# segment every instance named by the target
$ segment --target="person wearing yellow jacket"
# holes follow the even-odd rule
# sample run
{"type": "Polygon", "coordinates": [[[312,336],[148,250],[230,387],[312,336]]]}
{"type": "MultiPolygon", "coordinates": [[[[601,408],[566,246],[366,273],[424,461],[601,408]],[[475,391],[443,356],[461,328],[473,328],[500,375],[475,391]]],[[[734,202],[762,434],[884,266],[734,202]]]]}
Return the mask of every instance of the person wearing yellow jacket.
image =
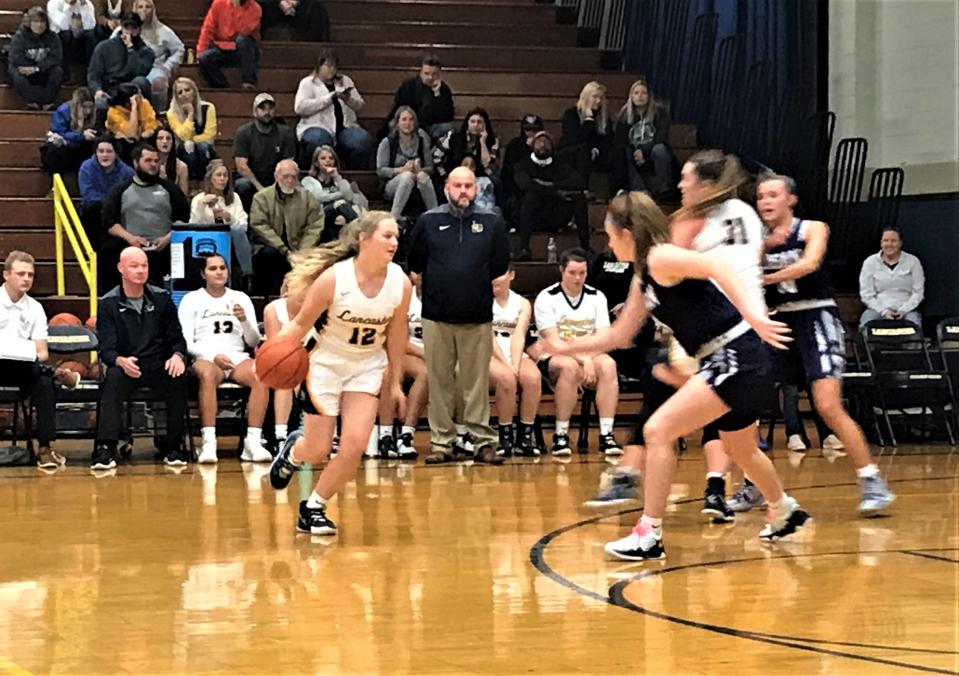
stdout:
{"type": "Polygon", "coordinates": [[[218,131],[218,125],[215,105],[202,99],[195,81],[186,77],[176,78],[173,89],[174,96],[167,114],[167,122],[179,140],[179,156],[188,166],[190,180],[200,180],[204,178],[208,164],[215,155],[213,147],[218,131]]]}
{"type": "Polygon", "coordinates": [[[106,130],[115,136],[121,147],[121,156],[128,162],[132,147],[144,140],[151,139],[160,125],[152,105],[140,92],[137,86],[129,83],[125,83],[118,86],[116,95],[112,98],[107,113],[106,130]]]}

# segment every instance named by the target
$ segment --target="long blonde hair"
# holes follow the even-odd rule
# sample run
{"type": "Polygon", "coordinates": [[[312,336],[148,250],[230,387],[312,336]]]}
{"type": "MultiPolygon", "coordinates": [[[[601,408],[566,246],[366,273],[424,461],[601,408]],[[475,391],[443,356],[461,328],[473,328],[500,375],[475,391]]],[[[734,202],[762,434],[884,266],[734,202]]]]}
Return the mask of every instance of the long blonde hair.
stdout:
{"type": "Polygon", "coordinates": [[[620,110],[617,117],[618,121],[623,122],[630,126],[642,118],[650,120],[654,117],[660,105],[645,80],[638,80],[633,82],[628,91],[626,101],[620,110]],[[645,110],[641,110],[632,104],[632,95],[635,89],[640,86],[646,89],[648,97],[648,102],[645,110]]]}
{"type": "Polygon", "coordinates": [[[392,219],[391,213],[384,211],[367,211],[355,220],[342,227],[338,239],[293,255],[293,269],[283,278],[290,298],[297,299],[301,302],[310,286],[324,271],[336,263],[359,253],[360,241],[360,234],[372,235],[383,220],[392,219]]]}
{"type": "Polygon", "coordinates": [[[608,127],[608,117],[606,97],[606,87],[597,81],[589,81],[582,89],[576,106],[581,119],[588,116],[594,117],[597,133],[602,135],[606,134],[608,127]],[[595,94],[599,94],[602,98],[602,104],[598,113],[594,113],[590,106],[590,98],[595,94]]]}
{"type": "Polygon", "coordinates": [[[193,118],[196,123],[202,122],[201,113],[201,109],[203,101],[200,95],[198,87],[193,79],[186,77],[177,77],[173,84],[173,90],[174,94],[171,98],[170,107],[170,112],[179,120],[186,121],[187,119],[179,102],[175,94],[176,88],[178,84],[182,85],[184,84],[190,87],[193,93],[193,101],[194,107],[193,118]]]}

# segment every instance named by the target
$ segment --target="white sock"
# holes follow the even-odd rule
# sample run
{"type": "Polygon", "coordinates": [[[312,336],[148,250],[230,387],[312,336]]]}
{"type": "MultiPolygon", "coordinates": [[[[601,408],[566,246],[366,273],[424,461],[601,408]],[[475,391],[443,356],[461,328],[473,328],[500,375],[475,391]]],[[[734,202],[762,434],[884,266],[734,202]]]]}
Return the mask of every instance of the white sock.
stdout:
{"type": "Polygon", "coordinates": [[[557,435],[562,434],[568,435],[569,427],[569,420],[561,421],[556,419],[555,424],[555,432],[557,435]]]}
{"type": "Polygon", "coordinates": [[[658,533],[662,530],[662,519],[649,517],[644,514],[640,520],[640,525],[641,525],[658,533]]]}
{"type": "Polygon", "coordinates": [[[455,424],[456,434],[461,437],[467,435],[467,429],[465,424],[455,424]]]}
{"type": "Polygon", "coordinates": [[[707,472],[706,476],[707,480],[711,478],[716,478],[723,479],[725,478],[725,474],[721,472],[707,472]]]}
{"type": "Polygon", "coordinates": [[[288,424],[275,424],[275,435],[278,440],[286,439],[288,435],[288,424]]]}
{"type": "Polygon", "coordinates": [[[599,417],[599,431],[601,435],[609,434],[613,432],[614,422],[614,417],[604,418],[606,417],[599,417]]]}
{"type": "Polygon", "coordinates": [[[791,503],[785,491],[784,490],[779,501],[773,502],[769,502],[768,505],[770,511],[775,517],[782,518],[788,516],[791,507],[791,503]]]}
{"type": "Polygon", "coordinates": [[[307,501],[307,507],[311,508],[326,507],[327,501],[317,494],[319,493],[314,490],[309,497],[307,501]]]}
{"type": "Polygon", "coordinates": [[[216,443],[216,429],[214,425],[209,427],[201,427],[201,435],[203,443],[212,442],[216,443]]]}
{"type": "Polygon", "coordinates": [[[614,467],[612,471],[614,475],[623,476],[625,475],[635,477],[640,477],[640,471],[632,467],[624,465],[620,465],[615,467],[614,467]]]}
{"type": "Polygon", "coordinates": [[[387,437],[388,436],[392,436],[393,432],[393,425],[379,425],[379,438],[387,437]]]}
{"type": "Polygon", "coordinates": [[[878,467],[875,464],[871,463],[864,467],[856,469],[856,473],[858,478],[870,478],[876,476],[880,474],[878,467]]]}
{"type": "Polygon", "coordinates": [[[415,426],[403,425],[402,430],[402,434],[408,434],[413,435],[415,432],[415,426]]]}
{"type": "Polygon", "coordinates": [[[530,420],[528,421],[520,419],[521,426],[522,425],[529,427],[533,427],[535,424],[535,420],[530,420]]]}
{"type": "Polygon", "coordinates": [[[262,432],[261,428],[257,427],[248,427],[246,437],[246,441],[251,444],[260,444],[262,439],[262,432]]]}

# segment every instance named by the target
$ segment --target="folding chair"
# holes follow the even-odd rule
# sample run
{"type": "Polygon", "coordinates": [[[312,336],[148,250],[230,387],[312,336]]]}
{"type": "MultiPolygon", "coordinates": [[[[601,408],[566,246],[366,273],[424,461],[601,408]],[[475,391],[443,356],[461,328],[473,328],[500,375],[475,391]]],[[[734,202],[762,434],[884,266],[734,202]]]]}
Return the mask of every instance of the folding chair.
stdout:
{"type": "MultiPolygon", "coordinates": [[[[874,371],[870,368],[861,343],[862,338],[858,328],[845,323],[845,330],[847,353],[846,365],[842,377],[842,393],[850,413],[862,426],[867,418],[879,445],[885,447],[886,441],[881,430],[874,403],[880,400],[881,394],[878,377],[874,371]]],[[[887,431],[892,439],[892,430],[886,417],[887,431]]]]}
{"type": "Polygon", "coordinates": [[[959,425],[959,399],[956,394],[959,390],[959,316],[943,319],[938,323],[936,331],[936,346],[942,369],[947,372],[952,400],[952,411],[959,425]]]}
{"type": "Polygon", "coordinates": [[[954,411],[952,389],[948,376],[944,370],[934,368],[923,333],[920,327],[906,320],[874,320],[865,326],[863,333],[869,367],[876,375],[878,382],[879,407],[889,429],[892,445],[897,446],[891,424],[890,415],[905,420],[919,416],[920,428],[924,430],[928,411],[941,415],[950,444],[955,445],[952,421],[954,411]]]}
{"type": "Polygon", "coordinates": [[[29,392],[22,392],[18,386],[0,386],[0,404],[10,404],[12,409],[11,423],[7,428],[9,432],[9,437],[5,433],[4,438],[10,438],[15,448],[21,439],[20,429],[21,425],[21,415],[23,422],[23,434],[28,454],[33,459],[33,442],[32,407],[29,392]]]}

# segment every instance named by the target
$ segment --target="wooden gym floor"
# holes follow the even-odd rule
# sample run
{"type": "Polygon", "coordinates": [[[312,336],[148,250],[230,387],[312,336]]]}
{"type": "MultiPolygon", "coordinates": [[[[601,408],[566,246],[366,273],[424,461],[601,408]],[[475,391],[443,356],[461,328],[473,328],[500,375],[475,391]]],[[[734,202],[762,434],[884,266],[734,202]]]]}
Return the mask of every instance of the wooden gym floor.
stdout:
{"type": "Polygon", "coordinates": [[[114,477],[92,478],[86,466],[87,451],[70,453],[71,465],[52,477],[27,468],[0,470],[0,673],[139,674],[190,673],[271,674],[406,672],[433,673],[867,674],[959,671],[957,604],[959,569],[959,458],[946,446],[912,446],[878,456],[898,500],[887,518],[864,520],[856,516],[857,490],[848,458],[830,462],[815,451],[795,468],[780,449],[774,455],[791,493],[814,515],[817,524],[798,542],[765,548],[756,539],[763,515],[749,512],[732,525],[708,526],[699,512],[703,475],[701,451],[695,447],[679,461],[666,531],[667,561],[631,566],[603,560],[602,543],[626,533],[638,515],[635,505],[597,514],[582,509],[606,463],[595,454],[574,457],[571,463],[515,461],[503,467],[410,465],[369,460],[330,509],[342,532],[334,541],[294,533],[296,501],[311,489],[311,472],[303,472],[286,492],[276,493],[261,481],[267,469],[225,460],[216,467],[190,467],[178,475],[154,464],[123,465],[114,477]]]}

